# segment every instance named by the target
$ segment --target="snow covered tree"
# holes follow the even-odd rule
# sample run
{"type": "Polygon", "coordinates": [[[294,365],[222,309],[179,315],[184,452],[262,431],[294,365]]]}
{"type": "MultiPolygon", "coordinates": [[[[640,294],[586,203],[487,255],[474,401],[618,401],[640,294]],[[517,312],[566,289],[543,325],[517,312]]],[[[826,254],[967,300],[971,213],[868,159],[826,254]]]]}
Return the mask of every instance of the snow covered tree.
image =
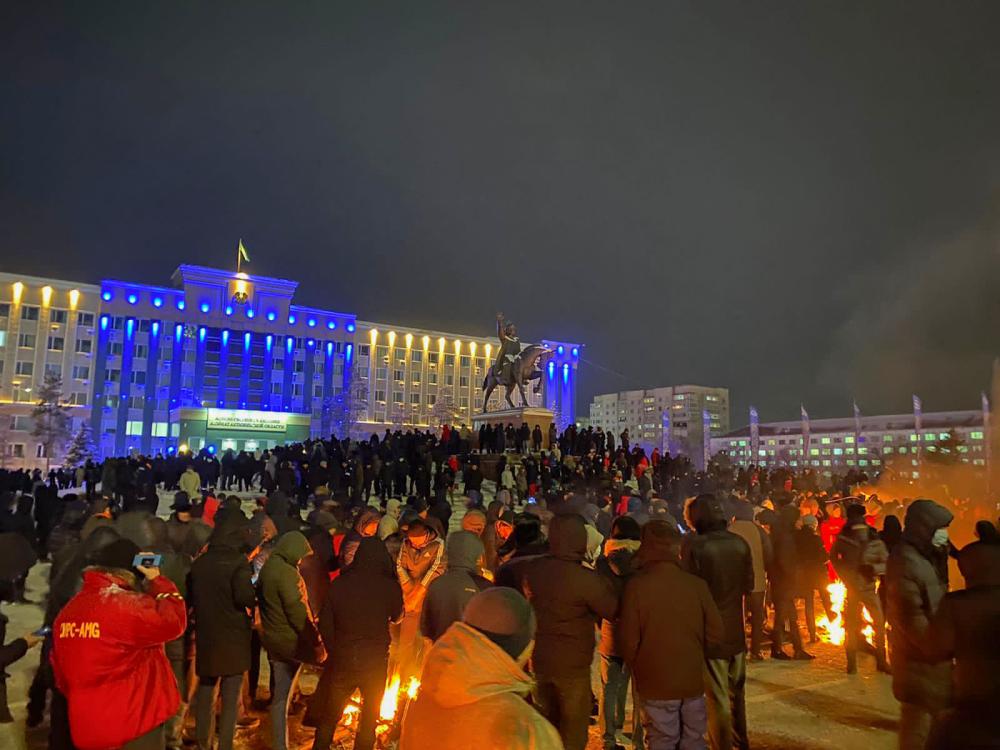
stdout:
{"type": "Polygon", "coordinates": [[[65,463],[71,467],[75,467],[85,464],[87,460],[96,458],[96,447],[93,441],[92,431],[90,425],[87,421],[83,421],[80,428],[69,447],[65,456],[65,463]]]}
{"type": "Polygon", "coordinates": [[[62,398],[62,379],[52,372],[47,372],[38,391],[38,402],[31,414],[33,420],[32,435],[45,447],[46,472],[48,472],[51,460],[56,452],[60,451],[70,437],[71,423],[69,411],[62,398]]]}

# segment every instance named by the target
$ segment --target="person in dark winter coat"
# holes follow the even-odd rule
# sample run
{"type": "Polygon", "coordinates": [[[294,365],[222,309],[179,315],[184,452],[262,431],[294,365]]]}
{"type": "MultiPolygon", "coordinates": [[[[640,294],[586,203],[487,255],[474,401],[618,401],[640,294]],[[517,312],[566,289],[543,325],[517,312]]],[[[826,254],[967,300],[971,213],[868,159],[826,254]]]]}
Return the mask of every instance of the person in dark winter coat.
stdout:
{"type": "MultiPolygon", "coordinates": [[[[603,729],[603,747],[607,750],[615,750],[618,745],[617,736],[624,728],[627,692],[630,676],[629,669],[621,654],[618,642],[618,620],[604,618],[601,624],[601,639],[598,649],[600,654],[602,691],[601,710],[601,725],[603,729]]],[[[609,538],[605,541],[602,555],[597,559],[595,569],[610,581],[617,595],[621,597],[627,582],[634,572],[634,558],[640,546],[640,527],[635,520],[627,516],[621,516],[614,519],[609,530],[609,538]]]]}
{"type": "Polygon", "coordinates": [[[0,724],[11,723],[15,720],[9,711],[6,679],[7,680],[6,670],[10,665],[24,657],[29,649],[42,642],[42,638],[33,634],[28,634],[21,638],[14,639],[9,644],[6,640],[8,619],[4,614],[0,613],[0,724]]]}
{"type": "Polygon", "coordinates": [[[966,589],[946,594],[931,623],[929,633],[929,654],[943,660],[954,659],[954,694],[951,707],[937,718],[928,745],[929,750],[955,750],[998,746],[995,711],[1000,702],[1000,651],[997,636],[1000,631],[1000,545],[980,542],[965,546],[959,559],[960,570],[966,582],[966,589]]]}
{"type": "Polygon", "coordinates": [[[774,558],[771,574],[772,592],[775,610],[775,622],[773,630],[771,656],[776,659],[790,659],[783,649],[784,632],[787,625],[791,637],[794,653],[791,658],[799,660],[808,660],[815,658],[803,648],[794,598],[799,570],[798,548],[796,544],[797,524],[800,517],[799,510],[793,505],[787,505],[778,510],[777,519],[772,528],[771,536],[774,558]]]}
{"type": "Polygon", "coordinates": [[[338,557],[339,561],[339,567],[343,569],[349,566],[353,560],[355,552],[362,539],[376,536],[382,516],[378,509],[367,505],[359,514],[351,530],[346,536],[341,546],[338,557]]]}
{"type": "Polygon", "coordinates": [[[707,647],[705,665],[709,734],[714,748],[749,748],[745,710],[746,644],[744,625],[743,600],[754,589],[754,568],[751,550],[743,538],[727,530],[728,515],[715,495],[703,494],[696,497],[687,507],[687,521],[696,533],[685,537],[681,553],[682,568],[705,581],[721,616],[724,627],[724,639],[707,647]]]}
{"type": "Polygon", "coordinates": [[[948,589],[948,527],[953,517],[951,512],[933,501],[921,499],[912,502],[906,511],[902,541],[889,554],[886,576],[888,610],[890,659],[893,673],[893,693],[901,705],[899,747],[903,750],[914,750],[925,747],[933,719],[949,704],[951,679],[951,662],[940,658],[929,649],[929,625],[948,589]]]}
{"type": "Polygon", "coordinates": [[[875,530],[865,522],[865,506],[853,503],[847,507],[847,522],[838,535],[831,550],[831,560],[838,575],[844,583],[847,594],[844,610],[847,674],[857,673],[857,653],[860,631],[863,626],[862,607],[867,608],[873,620],[875,653],[878,671],[889,673],[885,650],[885,620],[876,590],[876,582],[879,576],[884,575],[888,551],[875,530]]]}
{"type": "Polygon", "coordinates": [[[389,625],[399,621],[403,614],[403,595],[392,562],[383,542],[375,537],[362,539],[355,553],[353,564],[332,582],[320,613],[319,628],[328,652],[328,659],[310,706],[308,719],[318,724],[313,746],[314,750],[330,750],[334,730],[348,700],[355,690],[360,690],[362,701],[359,724],[354,746],[356,750],[370,750],[374,747],[376,723],[385,684],[388,663],[389,625]]]}
{"type": "Polygon", "coordinates": [[[299,644],[307,632],[314,628],[312,614],[308,604],[305,583],[297,568],[300,561],[312,553],[306,537],[298,531],[291,531],[280,537],[260,572],[258,583],[262,643],[267,652],[274,687],[271,697],[272,750],[288,750],[287,719],[288,707],[301,667],[299,644]]]}
{"type": "Polygon", "coordinates": [[[437,641],[453,622],[460,620],[466,604],[477,593],[491,586],[490,582],[479,574],[481,560],[484,550],[482,543],[476,535],[468,531],[455,531],[448,537],[446,543],[447,571],[432,582],[428,588],[421,613],[420,626],[421,634],[432,641],[437,641]]]}
{"type": "Polygon", "coordinates": [[[196,660],[196,673],[199,679],[196,697],[196,731],[199,750],[212,750],[214,731],[216,694],[221,687],[222,706],[219,733],[219,750],[232,750],[240,692],[244,676],[250,667],[252,621],[248,611],[256,605],[256,594],[252,581],[252,569],[247,557],[249,522],[241,513],[227,514],[225,519],[217,524],[204,554],[194,561],[191,574],[190,597],[194,612],[197,645],[196,660]]]}
{"type": "Polygon", "coordinates": [[[532,697],[540,712],[556,725],[567,750],[582,750],[586,745],[591,696],[590,670],[595,648],[595,624],[602,619],[615,619],[618,607],[618,599],[611,584],[605,577],[581,565],[586,554],[587,534],[585,520],[578,514],[557,515],[551,522],[549,536],[550,553],[537,557],[528,557],[506,563],[497,573],[497,584],[517,589],[532,603],[538,623],[537,642],[532,661],[536,684],[532,697]]]}
{"type": "MultiPolygon", "coordinates": [[[[622,655],[635,674],[635,692],[642,706],[642,719],[647,749],[704,748],[703,736],[706,728],[706,706],[704,695],[707,679],[704,675],[708,648],[727,639],[722,620],[705,580],[679,569],[680,531],[666,521],[654,520],[643,526],[641,545],[636,557],[639,569],[629,580],[623,593],[618,635],[622,655]]],[[[712,747],[734,747],[730,744],[712,747]]]]}
{"type": "Polygon", "coordinates": [[[829,593],[827,589],[828,579],[827,564],[829,557],[817,532],[819,519],[809,513],[801,518],[802,527],[796,531],[796,549],[800,567],[799,572],[796,595],[804,599],[804,611],[807,629],[812,644],[819,640],[817,636],[815,610],[815,595],[819,595],[827,617],[831,621],[835,618],[829,593]]]}

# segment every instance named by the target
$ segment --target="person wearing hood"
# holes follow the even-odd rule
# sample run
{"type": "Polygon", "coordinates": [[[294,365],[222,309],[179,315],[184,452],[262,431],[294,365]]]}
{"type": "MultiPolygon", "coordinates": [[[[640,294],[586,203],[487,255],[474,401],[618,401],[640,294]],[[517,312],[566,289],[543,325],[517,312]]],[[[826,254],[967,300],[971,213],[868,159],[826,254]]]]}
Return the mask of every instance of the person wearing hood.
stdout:
{"type": "MultiPolygon", "coordinates": [[[[703,737],[706,727],[705,688],[715,682],[715,676],[703,676],[706,664],[711,668],[711,649],[731,639],[705,579],[681,570],[678,564],[681,534],[666,521],[650,521],[642,528],[641,543],[636,559],[639,569],[625,585],[618,628],[620,653],[635,675],[635,692],[639,696],[646,747],[652,750],[704,747],[703,737]]],[[[729,744],[715,745],[716,735],[712,735],[714,748],[734,748],[731,736],[729,744]]]]}
{"type": "Polygon", "coordinates": [[[754,590],[754,570],[751,550],[743,538],[727,529],[729,519],[720,502],[713,494],[700,494],[687,507],[688,523],[696,533],[685,537],[681,552],[682,568],[705,581],[722,620],[723,638],[714,640],[706,647],[705,670],[709,734],[712,748],[749,748],[745,707],[746,651],[743,604],[744,598],[754,590]]]}
{"type": "MultiPolygon", "coordinates": [[[[618,621],[604,618],[601,624],[601,637],[599,647],[602,689],[601,712],[601,725],[603,729],[603,747],[607,750],[617,750],[620,746],[617,739],[624,727],[626,702],[630,672],[621,654],[618,636],[618,621]]],[[[639,549],[641,529],[635,520],[627,516],[621,516],[614,519],[609,532],[610,536],[604,543],[603,553],[596,562],[596,570],[610,581],[619,598],[634,571],[633,564],[636,553],[639,549]]]]}
{"type": "MultiPolygon", "coordinates": [[[[507,562],[520,558],[544,555],[549,551],[548,542],[542,531],[542,523],[541,518],[527,511],[516,519],[514,529],[507,541],[501,548],[499,552],[499,557],[507,562]]],[[[590,540],[588,533],[588,545],[590,540]]]]}
{"type": "Polygon", "coordinates": [[[377,534],[378,538],[383,541],[399,531],[399,526],[398,521],[402,505],[400,498],[389,498],[386,502],[386,511],[379,523],[377,534]]]}
{"type": "Polygon", "coordinates": [[[174,584],[154,567],[131,567],[141,548],[126,539],[118,539],[93,556],[94,566],[85,570],[82,590],[64,607],[53,623],[52,665],[57,687],[66,698],[73,743],[80,750],[104,750],[108,748],[164,748],[164,724],[176,713],[180,699],[163,645],[181,636],[186,628],[186,604],[174,584]],[[146,580],[144,586],[138,585],[139,576],[146,580]]]}
{"type": "Polygon", "coordinates": [[[202,484],[200,476],[194,468],[193,464],[189,463],[179,479],[178,484],[179,490],[185,493],[190,500],[197,500],[201,498],[201,488],[202,484]]]}
{"type": "Polygon", "coordinates": [[[251,661],[252,620],[249,612],[256,604],[256,594],[252,580],[252,569],[247,556],[249,544],[249,522],[241,513],[228,516],[215,527],[205,552],[193,562],[190,580],[190,597],[195,617],[196,651],[196,673],[199,679],[196,697],[196,736],[199,750],[212,750],[215,733],[215,713],[216,695],[220,688],[222,705],[218,744],[219,750],[232,750],[242,683],[251,661]]]}
{"type": "Polygon", "coordinates": [[[495,575],[503,561],[500,556],[500,549],[507,541],[513,532],[515,519],[513,512],[506,507],[502,502],[497,500],[492,502],[487,510],[486,519],[486,528],[481,537],[485,548],[484,567],[495,575]]]}
{"type": "Polygon", "coordinates": [[[794,599],[796,589],[800,563],[796,541],[800,513],[794,505],[785,505],[777,513],[777,519],[773,527],[771,536],[774,553],[771,579],[775,613],[775,618],[772,637],[771,658],[781,660],[810,660],[815,658],[804,649],[794,599]],[[794,652],[791,658],[783,650],[784,634],[786,625],[790,634],[794,652]]]}
{"type": "Polygon", "coordinates": [[[293,508],[287,495],[280,490],[276,490],[266,501],[265,510],[275,523],[280,536],[290,531],[299,531],[302,524],[298,509],[293,508]]]}
{"type": "Polygon", "coordinates": [[[966,583],[966,589],[946,594],[931,622],[929,633],[929,653],[943,660],[954,659],[954,694],[951,706],[936,720],[928,746],[929,750],[958,750],[962,748],[996,747],[997,742],[994,712],[1000,701],[1000,674],[996,667],[1000,660],[1000,646],[996,637],[1000,630],[1000,545],[984,541],[986,536],[980,535],[982,541],[965,546],[959,559],[960,569],[966,583]]]}
{"type": "Polygon", "coordinates": [[[485,531],[487,523],[485,513],[477,508],[470,508],[465,514],[462,519],[461,524],[463,530],[471,532],[481,539],[485,531]]]}
{"type": "Polygon", "coordinates": [[[853,504],[847,507],[847,522],[835,541],[831,551],[831,560],[838,575],[844,583],[847,594],[844,607],[845,637],[845,648],[848,674],[856,674],[858,641],[863,624],[862,607],[867,608],[872,618],[875,654],[878,671],[885,673],[890,672],[885,653],[885,620],[880,600],[876,592],[876,583],[879,577],[885,574],[888,551],[878,534],[867,521],[865,505],[853,504]]]}
{"type": "Polygon", "coordinates": [[[403,615],[403,594],[384,543],[374,537],[366,537],[359,543],[352,563],[330,586],[319,617],[319,629],[329,655],[310,705],[307,721],[317,726],[313,750],[330,750],[336,726],[350,697],[356,690],[360,691],[362,703],[354,748],[358,750],[372,750],[375,742],[375,729],[387,674],[390,624],[398,622],[403,615]]]}
{"type": "Polygon", "coordinates": [[[446,544],[447,571],[429,585],[420,618],[420,629],[423,637],[435,642],[441,637],[451,624],[461,619],[464,608],[475,594],[490,587],[491,583],[479,573],[481,560],[484,550],[482,543],[476,535],[468,531],[457,531],[448,536],[446,544]]]}
{"type": "Polygon", "coordinates": [[[952,513],[932,500],[920,499],[910,504],[906,511],[902,538],[889,555],[886,572],[890,657],[893,675],[893,694],[901,704],[899,747],[903,750],[925,748],[933,718],[948,705],[951,685],[951,661],[940,657],[927,648],[930,623],[948,589],[948,528],[953,518],[952,513]]]}
{"type": "Polygon", "coordinates": [[[767,578],[766,574],[772,563],[773,554],[769,534],[754,520],[754,508],[749,502],[738,500],[732,504],[732,519],[728,530],[744,539],[750,549],[753,566],[754,581],[752,590],[746,598],[745,607],[747,616],[750,621],[750,648],[749,659],[754,660],[763,660],[762,647],[763,631],[766,620],[765,597],[767,578]]]}
{"type": "Polygon", "coordinates": [[[497,584],[517,589],[532,603],[538,622],[537,647],[532,660],[532,670],[536,678],[533,700],[541,713],[556,724],[567,750],[582,750],[586,745],[591,703],[590,669],[595,651],[594,626],[602,619],[615,619],[618,607],[618,598],[611,583],[603,576],[583,566],[587,542],[586,522],[577,514],[556,515],[549,526],[549,554],[512,560],[497,572],[497,584]]]}
{"type": "Polygon", "coordinates": [[[428,586],[446,571],[445,545],[435,519],[423,519],[418,516],[400,524],[405,536],[396,565],[397,574],[403,594],[405,615],[400,626],[398,649],[399,670],[404,683],[410,676],[419,676],[423,655],[423,642],[419,631],[420,616],[428,586]]]}
{"type": "Polygon", "coordinates": [[[273,737],[272,750],[288,750],[287,715],[289,702],[302,665],[300,643],[318,643],[318,638],[308,636],[316,632],[307,598],[305,583],[298,570],[299,561],[313,553],[306,538],[301,532],[291,531],[280,537],[260,572],[257,584],[261,626],[261,641],[267,652],[274,687],[271,696],[270,712],[273,737]]]}
{"type": "Polygon", "coordinates": [[[339,567],[342,571],[351,564],[356,550],[362,539],[375,536],[380,526],[382,514],[377,508],[370,506],[365,506],[359,513],[351,530],[346,536],[340,547],[339,556],[339,567]]]}
{"type": "Polygon", "coordinates": [[[564,746],[555,728],[525,700],[532,687],[532,679],[523,671],[532,652],[536,627],[533,609],[521,594],[508,588],[493,588],[478,593],[468,602],[461,622],[454,623],[430,649],[422,676],[420,691],[403,716],[399,750],[468,750],[561,750],[564,746]]]}

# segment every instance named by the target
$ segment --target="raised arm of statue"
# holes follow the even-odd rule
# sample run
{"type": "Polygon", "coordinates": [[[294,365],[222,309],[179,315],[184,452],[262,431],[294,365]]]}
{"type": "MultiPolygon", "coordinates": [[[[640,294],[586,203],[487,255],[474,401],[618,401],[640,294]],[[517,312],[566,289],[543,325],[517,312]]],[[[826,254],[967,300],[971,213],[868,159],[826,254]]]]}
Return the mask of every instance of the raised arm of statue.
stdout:
{"type": "Polygon", "coordinates": [[[503,322],[504,318],[503,313],[497,313],[497,335],[502,345],[506,340],[506,336],[504,332],[503,322]]]}

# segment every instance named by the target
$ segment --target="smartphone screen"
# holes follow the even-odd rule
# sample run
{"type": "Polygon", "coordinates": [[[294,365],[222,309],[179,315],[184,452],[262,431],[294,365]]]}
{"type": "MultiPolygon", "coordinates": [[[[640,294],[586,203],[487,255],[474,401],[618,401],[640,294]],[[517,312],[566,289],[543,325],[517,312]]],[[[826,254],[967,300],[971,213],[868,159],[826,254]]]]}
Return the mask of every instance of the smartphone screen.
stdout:
{"type": "Polygon", "coordinates": [[[143,567],[147,568],[160,567],[162,556],[158,554],[146,553],[140,553],[134,557],[132,565],[136,568],[143,567]]]}

